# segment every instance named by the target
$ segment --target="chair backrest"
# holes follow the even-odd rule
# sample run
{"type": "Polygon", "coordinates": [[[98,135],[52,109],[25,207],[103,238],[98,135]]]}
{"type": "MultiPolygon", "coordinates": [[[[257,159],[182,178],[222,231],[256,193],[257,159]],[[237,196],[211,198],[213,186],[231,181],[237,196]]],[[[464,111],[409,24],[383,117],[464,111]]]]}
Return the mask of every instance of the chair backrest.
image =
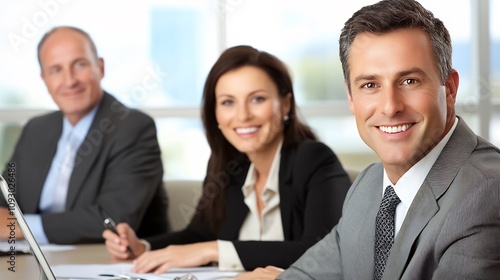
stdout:
{"type": "Polygon", "coordinates": [[[168,215],[172,230],[175,231],[184,229],[189,223],[197,205],[202,193],[202,181],[190,180],[173,180],[169,181],[164,181],[164,187],[169,199],[168,215]]]}
{"type": "Polygon", "coordinates": [[[346,168],[347,169],[345,169],[351,181],[352,184],[354,181],[360,173],[360,171],[359,170],[346,168]]]}
{"type": "MultiPolygon", "coordinates": [[[[194,212],[202,193],[202,181],[192,180],[170,180],[164,182],[164,187],[169,199],[168,215],[172,230],[175,231],[184,229],[188,224],[193,216],[194,212]]],[[[360,172],[352,169],[346,169],[347,172],[352,183],[360,172]]]]}

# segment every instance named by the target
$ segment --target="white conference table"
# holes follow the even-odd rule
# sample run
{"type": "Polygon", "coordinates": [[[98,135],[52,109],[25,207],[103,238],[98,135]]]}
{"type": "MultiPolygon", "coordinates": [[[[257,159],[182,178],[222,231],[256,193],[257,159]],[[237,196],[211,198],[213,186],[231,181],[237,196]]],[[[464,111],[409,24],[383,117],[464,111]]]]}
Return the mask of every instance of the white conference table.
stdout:
{"type": "MultiPolygon", "coordinates": [[[[45,251],[44,254],[49,264],[52,266],[66,264],[64,265],[75,264],[114,264],[119,262],[111,258],[103,244],[89,244],[87,245],[76,245],[73,249],[58,251],[45,251]]],[[[15,272],[8,271],[10,264],[8,263],[10,259],[8,256],[0,256],[0,280],[38,280],[40,276],[39,266],[33,254],[23,254],[15,256],[15,272]]]]}

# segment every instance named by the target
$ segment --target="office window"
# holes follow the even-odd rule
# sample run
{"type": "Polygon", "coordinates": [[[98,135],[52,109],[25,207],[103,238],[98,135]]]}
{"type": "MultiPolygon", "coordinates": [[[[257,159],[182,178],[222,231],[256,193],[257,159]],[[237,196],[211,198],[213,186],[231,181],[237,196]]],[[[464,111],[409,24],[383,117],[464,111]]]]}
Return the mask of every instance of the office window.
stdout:
{"type": "MultiPolygon", "coordinates": [[[[343,24],[354,11],[365,5],[372,4],[376,0],[357,0],[332,7],[331,0],[146,0],[142,1],[126,0],[66,0],[16,1],[0,0],[0,49],[0,114],[1,164],[6,161],[25,121],[34,115],[56,108],[39,76],[39,68],[36,58],[36,45],[45,31],[56,25],[74,25],[88,31],[95,41],[100,55],[105,59],[106,71],[103,87],[127,105],[144,110],[156,119],[166,179],[203,179],[209,152],[200,119],[199,108],[205,77],[223,48],[241,44],[247,44],[274,54],[289,65],[294,81],[296,96],[301,115],[314,129],[322,140],[334,150],[347,168],[361,169],[378,159],[358,136],[354,120],[348,109],[341,67],[338,57],[338,37],[343,24]]],[[[454,46],[453,64],[460,74],[460,84],[457,107],[459,112],[477,132],[481,112],[474,107],[477,102],[472,83],[471,0],[457,0],[453,2],[453,12],[446,1],[421,0],[422,4],[443,20],[450,31],[454,46]]],[[[500,23],[494,12],[500,10],[499,1],[490,1],[491,61],[492,94],[494,98],[490,137],[496,145],[500,144],[500,23]]]]}
{"type": "Polygon", "coordinates": [[[59,0],[31,1],[13,1],[0,0],[0,32],[2,36],[0,47],[0,60],[4,67],[0,67],[0,109],[5,115],[0,115],[1,159],[2,166],[8,159],[25,121],[35,113],[30,109],[56,109],[40,77],[36,48],[41,36],[52,27],[59,25],[72,25],[87,31],[95,41],[99,54],[105,61],[105,76],[102,82],[103,88],[127,105],[144,110],[154,109],[164,164],[166,178],[202,178],[205,172],[208,150],[199,119],[199,113],[191,113],[186,118],[170,115],[166,118],[161,117],[168,108],[196,108],[200,105],[204,79],[220,51],[219,25],[220,7],[217,2],[209,1],[162,0],[136,1],[110,0],[106,1],[90,0],[65,1],[59,0]],[[18,121],[10,114],[19,112],[23,119],[18,121]],[[199,157],[192,157],[195,151],[199,157]]]}
{"type": "MultiPolygon", "coordinates": [[[[355,121],[348,110],[341,66],[338,56],[338,40],[343,23],[360,7],[377,2],[373,0],[362,0],[346,2],[342,5],[326,5],[324,0],[299,1],[279,0],[271,1],[259,0],[240,1],[228,11],[226,20],[227,26],[227,45],[249,44],[276,54],[290,66],[293,75],[297,99],[307,121],[324,141],[339,155],[341,160],[347,167],[359,169],[378,159],[357,134],[355,121]]],[[[453,45],[453,64],[460,74],[460,84],[457,104],[461,116],[469,122],[473,129],[477,129],[477,110],[470,110],[471,104],[478,104],[472,88],[471,79],[472,72],[471,17],[471,0],[459,0],[454,2],[454,10],[450,12],[449,3],[429,0],[421,0],[422,5],[430,10],[445,23],[451,34],[453,45]]]]}
{"type": "Polygon", "coordinates": [[[500,145],[500,19],[498,16],[498,11],[500,11],[500,1],[490,1],[490,13],[489,17],[490,21],[489,25],[490,29],[491,43],[490,47],[491,55],[490,65],[491,71],[491,88],[494,106],[492,112],[492,117],[490,125],[490,140],[499,147],[500,145]]]}

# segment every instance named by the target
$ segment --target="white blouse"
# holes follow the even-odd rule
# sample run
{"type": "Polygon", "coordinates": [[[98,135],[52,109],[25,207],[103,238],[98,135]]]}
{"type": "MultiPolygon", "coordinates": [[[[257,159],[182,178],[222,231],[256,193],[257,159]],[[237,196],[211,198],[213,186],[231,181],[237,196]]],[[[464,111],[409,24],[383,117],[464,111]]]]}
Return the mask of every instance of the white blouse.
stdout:
{"type": "MultiPolygon", "coordinates": [[[[242,225],[239,234],[239,240],[244,241],[284,241],[284,236],[281,218],[279,187],[279,169],[282,141],[276,151],[266,183],[262,193],[261,198],[265,206],[259,216],[258,210],[256,194],[254,186],[256,182],[256,172],[253,163],[250,165],[242,191],[244,195],[244,201],[250,210],[242,225]]],[[[219,270],[245,270],[233,244],[231,241],[218,240],[219,260],[219,270]]]]}

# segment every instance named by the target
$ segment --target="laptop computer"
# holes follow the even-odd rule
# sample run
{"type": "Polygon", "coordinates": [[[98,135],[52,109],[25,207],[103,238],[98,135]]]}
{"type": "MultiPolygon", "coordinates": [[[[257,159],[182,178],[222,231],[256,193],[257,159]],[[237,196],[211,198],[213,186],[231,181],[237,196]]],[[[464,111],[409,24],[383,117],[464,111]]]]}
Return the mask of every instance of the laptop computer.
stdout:
{"type": "Polygon", "coordinates": [[[29,227],[19,206],[15,198],[14,189],[10,189],[4,178],[0,174],[0,189],[3,196],[8,205],[8,210],[12,216],[12,220],[16,222],[16,226],[19,226],[25,239],[29,245],[32,253],[36,259],[40,270],[40,276],[39,280],[99,280],[106,279],[111,280],[116,279],[145,280],[141,278],[131,277],[124,275],[101,275],[97,277],[56,277],[49,264],[46,258],[29,227]]]}
{"type": "Polygon", "coordinates": [[[35,239],[26,221],[20,208],[19,207],[15,198],[14,190],[9,188],[8,184],[2,176],[0,176],[0,188],[4,198],[8,205],[9,212],[13,215],[13,219],[17,222],[15,226],[19,226],[24,236],[24,238],[30,246],[31,250],[37,261],[39,265],[40,269],[40,280],[57,280],[46,259],[43,253],[35,239]]]}

